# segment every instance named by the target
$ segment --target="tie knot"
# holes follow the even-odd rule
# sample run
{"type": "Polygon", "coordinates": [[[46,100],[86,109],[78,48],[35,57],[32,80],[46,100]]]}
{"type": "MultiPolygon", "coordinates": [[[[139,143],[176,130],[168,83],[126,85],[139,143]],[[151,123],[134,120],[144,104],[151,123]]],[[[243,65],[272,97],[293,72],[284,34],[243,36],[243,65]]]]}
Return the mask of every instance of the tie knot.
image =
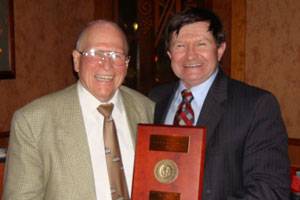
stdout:
{"type": "Polygon", "coordinates": [[[193,96],[191,91],[187,89],[185,89],[181,92],[183,101],[187,102],[191,102],[193,100],[193,96]]]}
{"type": "Polygon", "coordinates": [[[111,116],[114,105],[115,104],[109,103],[111,104],[102,104],[99,106],[98,106],[97,110],[106,118],[110,118],[111,116]]]}

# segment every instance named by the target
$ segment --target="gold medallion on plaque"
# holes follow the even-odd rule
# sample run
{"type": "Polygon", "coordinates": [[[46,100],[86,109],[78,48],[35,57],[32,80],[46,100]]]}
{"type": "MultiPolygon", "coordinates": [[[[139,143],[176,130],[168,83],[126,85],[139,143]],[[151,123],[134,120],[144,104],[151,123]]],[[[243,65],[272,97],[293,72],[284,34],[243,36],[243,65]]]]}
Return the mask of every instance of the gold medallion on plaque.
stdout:
{"type": "Polygon", "coordinates": [[[178,169],[177,165],[174,161],[170,160],[159,160],[161,161],[157,162],[154,168],[154,175],[157,181],[161,183],[168,184],[174,181],[175,181],[178,176],[178,169]]]}

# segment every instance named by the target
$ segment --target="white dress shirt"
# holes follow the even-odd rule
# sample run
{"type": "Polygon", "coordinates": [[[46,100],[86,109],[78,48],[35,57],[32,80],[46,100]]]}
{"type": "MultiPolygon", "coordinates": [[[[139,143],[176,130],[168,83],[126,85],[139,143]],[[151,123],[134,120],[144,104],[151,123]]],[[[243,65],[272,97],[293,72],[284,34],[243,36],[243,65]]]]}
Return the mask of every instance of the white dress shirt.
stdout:
{"type": "MultiPolygon", "coordinates": [[[[218,67],[217,70],[204,82],[198,85],[191,88],[189,89],[192,93],[194,98],[191,103],[192,108],[194,113],[194,120],[195,118],[193,125],[195,126],[199,117],[204,101],[211,86],[218,72],[218,67]]],[[[172,125],[174,120],[175,115],[177,111],[178,107],[182,100],[182,96],[181,94],[182,90],[186,89],[186,88],[182,82],[181,80],[178,88],[179,89],[177,89],[173,99],[170,106],[164,123],[167,124],[172,125]]]]}
{"type": "Polygon", "coordinates": [[[124,106],[122,101],[122,97],[119,93],[119,91],[116,92],[113,97],[109,102],[101,102],[88,91],[84,87],[79,80],[77,85],[78,89],[78,93],[86,131],[94,176],[96,196],[97,196],[97,200],[111,200],[111,194],[108,174],[107,170],[105,154],[104,150],[103,131],[103,121],[104,117],[98,112],[97,108],[100,104],[105,103],[114,103],[114,108],[112,113],[112,117],[115,121],[122,159],[123,164],[125,171],[126,180],[128,188],[129,194],[131,193],[131,186],[133,174],[134,154],[134,149],[131,136],[126,114],[124,106]]]}

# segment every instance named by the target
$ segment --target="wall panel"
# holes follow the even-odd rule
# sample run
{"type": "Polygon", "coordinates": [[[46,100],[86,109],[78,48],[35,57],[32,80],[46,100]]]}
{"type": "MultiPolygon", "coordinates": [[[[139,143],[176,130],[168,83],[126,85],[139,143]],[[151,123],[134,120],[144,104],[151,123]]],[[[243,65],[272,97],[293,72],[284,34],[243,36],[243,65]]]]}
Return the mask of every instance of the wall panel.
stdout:
{"type": "Polygon", "coordinates": [[[71,53],[78,35],[82,27],[94,17],[94,0],[40,0],[30,1],[14,0],[15,55],[16,71],[16,78],[9,80],[0,80],[0,132],[9,130],[11,118],[14,111],[33,99],[45,94],[55,91],[75,82],[75,78],[72,69],[72,64],[71,53]]]}
{"type": "Polygon", "coordinates": [[[257,0],[255,1],[247,0],[247,23],[246,46],[246,61],[245,78],[248,83],[264,88],[275,94],[279,101],[282,110],[285,123],[288,131],[289,137],[294,138],[300,138],[300,105],[299,101],[300,97],[300,41],[299,35],[300,29],[299,20],[300,22],[300,1],[296,0],[257,0]]]}

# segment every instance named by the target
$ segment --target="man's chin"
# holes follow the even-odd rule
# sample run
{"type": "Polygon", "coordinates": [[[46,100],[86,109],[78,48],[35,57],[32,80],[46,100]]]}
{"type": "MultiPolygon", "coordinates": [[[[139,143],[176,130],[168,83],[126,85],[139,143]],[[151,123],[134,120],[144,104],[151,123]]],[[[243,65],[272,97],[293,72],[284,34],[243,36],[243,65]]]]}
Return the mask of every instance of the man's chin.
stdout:
{"type": "Polygon", "coordinates": [[[99,101],[104,102],[108,102],[112,97],[112,95],[106,95],[108,96],[104,95],[106,96],[100,95],[102,96],[97,95],[96,97],[99,101]]]}
{"type": "Polygon", "coordinates": [[[97,89],[98,90],[94,92],[94,96],[100,101],[102,102],[106,102],[110,100],[113,96],[115,92],[112,88],[105,88],[101,87],[97,89]]]}
{"type": "Polygon", "coordinates": [[[187,80],[182,80],[185,86],[185,87],[189,88],[199,85],[204,82],[202,79],[187,79],[189,80],[185,79],[187,80]]]}

